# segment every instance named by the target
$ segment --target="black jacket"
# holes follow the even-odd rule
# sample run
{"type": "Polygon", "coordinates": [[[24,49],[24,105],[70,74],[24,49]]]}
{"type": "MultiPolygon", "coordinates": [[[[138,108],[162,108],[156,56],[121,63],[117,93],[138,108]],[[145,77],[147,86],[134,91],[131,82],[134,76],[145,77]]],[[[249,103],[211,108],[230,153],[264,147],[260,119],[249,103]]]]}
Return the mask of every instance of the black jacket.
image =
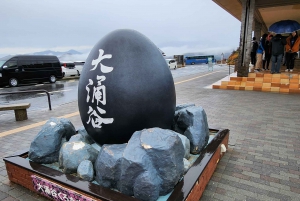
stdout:
{"type": "Polygon", "coordinates": [[[254,41],[253,39],[252,44],[251,52],[255,52],[255,54],[258,48],[258,43],[255,39],[254,41]]]}
{"type": "Polygon", "coordinates": [[[274,36],[271,41],[272,45],[272,55],[277,56],[284,53],[284,47],[286,44],[287,43],[285,38],[281,36],[283,35],[280,34],[278,34],[274,36]]]}

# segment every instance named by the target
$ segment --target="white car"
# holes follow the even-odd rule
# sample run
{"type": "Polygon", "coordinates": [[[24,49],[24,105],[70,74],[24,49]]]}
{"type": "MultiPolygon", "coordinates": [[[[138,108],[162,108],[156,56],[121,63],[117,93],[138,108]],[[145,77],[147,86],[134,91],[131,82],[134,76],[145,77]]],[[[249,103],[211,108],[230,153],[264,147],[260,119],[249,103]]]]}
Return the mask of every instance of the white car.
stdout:
{"type": "Polygon", "coordinates": [[[82,70],[85,63],[84,61],[74,61],[75,67],[75,68],[78,72],[78,75],[80,75],[82,70]]]}
{"type": "Polygon", "coordinates": [[[79,76],[80,74],[80,73],[75,67],[75,66],[74,62],[61,62],[62,71],[63,77],[79,76]]]}
{"type": "Polygon", "coordinates": [[[177,67],[177,61],[174,59],[166,59],[166,61],[170,69],[176,69],[177,67]]]}

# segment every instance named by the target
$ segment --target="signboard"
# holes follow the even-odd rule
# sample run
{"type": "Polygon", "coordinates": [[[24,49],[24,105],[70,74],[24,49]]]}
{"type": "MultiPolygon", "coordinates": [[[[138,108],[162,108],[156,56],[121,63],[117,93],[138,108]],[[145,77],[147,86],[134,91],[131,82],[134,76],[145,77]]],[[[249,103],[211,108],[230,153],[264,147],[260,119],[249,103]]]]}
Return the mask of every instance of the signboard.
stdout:
{"type": "Polygon", "coordinates": [[[95,201],[95,200],[86,196],[80,194],[72,190],[66,188],[50,181],[46,179],[39,177],[35,175],[31,175],[32,180],[34,188],[37,192],[51,199],[59,201],[95,201]]]}

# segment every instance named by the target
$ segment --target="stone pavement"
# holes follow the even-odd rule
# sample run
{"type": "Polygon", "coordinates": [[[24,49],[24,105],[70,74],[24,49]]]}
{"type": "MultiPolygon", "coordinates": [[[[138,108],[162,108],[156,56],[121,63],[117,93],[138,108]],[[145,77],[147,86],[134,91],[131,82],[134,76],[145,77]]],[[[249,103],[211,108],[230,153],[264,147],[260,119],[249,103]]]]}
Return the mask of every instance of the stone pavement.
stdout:
{"type": "MultiPolygon", "coordinates": [[[[193,103],[204,108],[207,114],[210,128],[226,128],[230,129],[229,149],[225,155],[220,161],[215,172],[202,196],[201,201],[212,200],[275,200],[300,200],[300,94],[282,94],[266,92],[225,90],[213,89],[206,87],[226,76],[228,69],[210,72],[206,72],[175,79],[177,99],[177,104],[186,103],[193,103]]],[[[0,116],[0,154],[1,158],[9,155],[20,149],[28,149],[31,141],[40,129],[43,122],[53,116],[58,117],[66,115],[77,128],[82,125],[78,112],[77,102],[72,102],[58,107],[53,106],[53,111],[28,111],[28,120],[20,122],[15,122],[13,111],[9,114],[0,116]]],[[[0,160],[0,200],[48,200],[20,186],[10,182],[7,177],[4,161],[0,160]]]]}

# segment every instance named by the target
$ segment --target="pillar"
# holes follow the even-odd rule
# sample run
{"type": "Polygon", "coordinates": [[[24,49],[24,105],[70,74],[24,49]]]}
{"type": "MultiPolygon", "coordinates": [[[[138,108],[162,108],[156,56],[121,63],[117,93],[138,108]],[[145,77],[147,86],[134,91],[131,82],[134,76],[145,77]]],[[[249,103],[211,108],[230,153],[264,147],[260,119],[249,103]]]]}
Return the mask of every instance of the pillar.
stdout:
{"type": "Polygon", "coordinates": [[[241,26],[240,41],[239,50],[240,50],[239,54],[237,70],[237,76],[240,77],[248,77],[250,58],[251,47],[252,33],[252,27],[254,18],[255,6],[255,0],[241,0],[243,11],[242,9],[241,26]]]}
{"type": "Polygon", "coordinates": [[[262,34],[261,33],[262,28],[262,24],[256,20],[253,22],[255,22],[254,29],[254,36],[255,36],[257,41],[259,42],[260,39],[262,34]]]}

